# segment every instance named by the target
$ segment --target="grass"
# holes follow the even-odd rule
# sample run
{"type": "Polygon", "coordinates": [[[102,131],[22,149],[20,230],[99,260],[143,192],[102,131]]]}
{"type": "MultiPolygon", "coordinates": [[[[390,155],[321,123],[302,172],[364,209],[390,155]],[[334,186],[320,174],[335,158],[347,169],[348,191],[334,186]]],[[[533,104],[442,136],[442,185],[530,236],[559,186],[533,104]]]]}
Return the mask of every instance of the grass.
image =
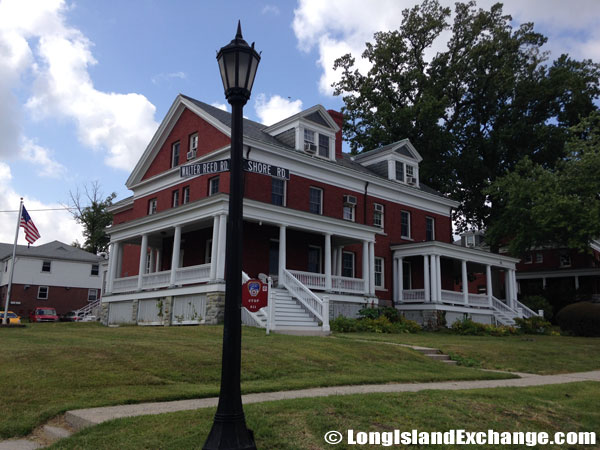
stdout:
{"type": "Polygon", "coordinates": [[[551,374],[588,371],[600,369],[600,338],[569,337],[563,336],[524,335],[500,337],[482,336],[463,336],[445,332],[424,332],[416,334],[397,334],[355,333],[335,334],[340,338],[390,342],[438,348],[458,361],[474,367],[541,374],[551,374]]]}
{"type": "MultiPolygon", "coordinates": [[[[34,427],[67,410],[108,405],[217,396],[219,391],[223,327],[217,326],[183,327],[134,327],[107,328],[94,323],[40,323],[17,329],[0,328],[0,370],[3,396],[0,405],[0,439],[28,434],[34,427]]],[[[263,330],[244,328],[242,363],[242,389],[243,393],[351,384],[504,378],[504,374],[488,373],[469,368],[447,366],[404,348],[367,342],[357,342],[345,339],[275,335],[266,336],[263,330]]]]}
{"type": "MultiPolygon", "coordinates": [[[[516,432],[543,431],[548,433],[580,431],[600,433],[600,383],[588,382],[526,388],[505,388],[465,391],[427,391],[416,393],[356,395],[293,400],[247,405],[245,411],[249,428],[254,430],[257,448],[278,450],[317,449],[331,448],[344,449],[358,447],[344,444],[330,446],[324,443],[323,435],[330,430],[337,430],[346,435],[346,430],[387,432],[395,430],[446,431],[452,429],[464,429],[470,431],[486,431],[490,429],[500,432],[516,432]]],[[[50,447],[54,449],[193,449],[202,447],[210,428],[215,410],[211,408],[201,410],[117,420],[84,430],[50,447]]],[[[504,446],[488,446],[468,445],[472,449],[509,448],[504,446]]],[[[418,448],[458,448],[439,445],[422,445],[418,448]]],[[[566,446],[545,446],[542,448],[566,448],[566,446]]],[[[510,448],[528,448],[523,445],[510,448]]]]}

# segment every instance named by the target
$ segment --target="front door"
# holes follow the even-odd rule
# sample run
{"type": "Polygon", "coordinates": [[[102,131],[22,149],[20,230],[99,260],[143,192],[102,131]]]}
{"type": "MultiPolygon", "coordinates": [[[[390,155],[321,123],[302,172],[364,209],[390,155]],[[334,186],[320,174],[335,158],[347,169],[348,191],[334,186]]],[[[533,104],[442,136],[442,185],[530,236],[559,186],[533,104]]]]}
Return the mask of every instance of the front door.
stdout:
{"type": "Polygon", "coordinates": [[[269,275],[277,276],[279,272],[279,242],[277,241],[271,240],[269,250],[269,275]]]}

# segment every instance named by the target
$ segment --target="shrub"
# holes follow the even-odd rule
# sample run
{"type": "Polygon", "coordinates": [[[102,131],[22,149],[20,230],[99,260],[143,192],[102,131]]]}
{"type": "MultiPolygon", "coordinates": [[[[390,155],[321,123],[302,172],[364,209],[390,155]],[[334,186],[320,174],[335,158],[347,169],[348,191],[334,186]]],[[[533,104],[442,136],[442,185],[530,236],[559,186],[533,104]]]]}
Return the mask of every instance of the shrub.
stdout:
{"type": "MultiPolygon", "coordinates": [[[[360,332],[362,331],[380,333],[391,333],[395,334],[404,333],[415,333],[421,330],[420,325],[413,321],[406,319],[399,314],[390,314],[395,321],[390,320],[387,314],[382,313],[375,317],[364,317],[357,319],[352,319],[340,316],[330,322],[330,327],[332,331],[341,332],[360,332]]],[[[367,308],[370,310],[381,311],[382,310],[367,308]]],[[[371,312],[366,315],[371,315],[371,312]]]]}
{"type": "Polygon", "coordinates": [[[460,321],[456,321],[452,324],[451,329],[454,332],[463,335],[476,335],[503,336],[514,335],[518,333],[518,330],[514,327],[500,325],[500,326],[478,323],[469,318],[467,318],[460,321]]]}
{"type": "Polygon", "coordinates": [[[338,332],[355,332],[359,331],[358,329],[357,320],[344,317],[345,316],[338,316],[338,317],[330,321],[330,330],[338,332]]]}
{"type": "Polygon", "coordinates": [[[358,312],[359,317],[362,318],[375,319],[379,317],[381,313],[379,308],[367,307],[360,309],[358,312]]]}
{"type": "Polygon", "coordinates": [[[557,317],[557,321],[560,326],[561,330],[577,336],[600,336],[600,303],[592,302],[579,302],[567,306],[558,312],[557,317]]]}
{"type": "Polygon", "coordinates": [[[542,334],[547,335],[551,333],[551,323],[547,321],[542,317],[536,316],[531,317],[523,319],[519,318],[515,318],[515,321],[519,329],[522,333],[529,334],[542,334]]]}
{"type": "Polygon", "coordinates": [[[533,295],[525,297],[521,300],[522,303],[537,313],[540,309],[544,311],[544,317],[547,319],[551,319],[553,314],[553,309],[551,305],[546,298],[540,295],[533,295]]]}

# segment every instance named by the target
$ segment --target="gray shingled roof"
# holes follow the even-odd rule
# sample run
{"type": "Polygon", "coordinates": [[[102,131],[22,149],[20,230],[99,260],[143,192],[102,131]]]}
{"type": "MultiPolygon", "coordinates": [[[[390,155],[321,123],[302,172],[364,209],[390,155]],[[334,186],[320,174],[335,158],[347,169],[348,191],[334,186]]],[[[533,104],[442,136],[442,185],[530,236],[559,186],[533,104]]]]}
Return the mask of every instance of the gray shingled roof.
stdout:
{"type": "MultiPolygon", "coordinates": [[[[92,262],[101,262],[103,258],[83,250],[71,246],[62,242],[56,240],[49,243],[37,246],[32,246],[28,247],[23,245],[18,245],[16,252],[17,256],[54,259],[70,260],[92,262]]],[[[5,243],[0,243],[0,259],[12,258],[13,244],[5,243]]]]}

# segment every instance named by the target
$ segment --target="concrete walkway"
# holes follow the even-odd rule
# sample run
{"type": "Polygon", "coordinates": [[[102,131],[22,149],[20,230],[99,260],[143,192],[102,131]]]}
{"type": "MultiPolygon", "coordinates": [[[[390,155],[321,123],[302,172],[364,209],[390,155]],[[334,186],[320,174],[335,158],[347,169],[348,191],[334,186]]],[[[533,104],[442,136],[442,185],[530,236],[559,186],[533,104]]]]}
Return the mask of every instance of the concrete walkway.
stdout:
{"type": "MultiPolygon", "coordinates": [[[[519,387],[538,386],[587,381],[600,381],[600,370],[595,371],[553,375],[539,375],[519,373],[519,378],[495,380],[479,380],[435,382],[339,386],[267,393],[246,394],[242,396],[243,404],[248,404],[282,400],[358,394],[416,392],[424,390],[453,390],[484,389],[502,387],[519,387]]],[[[84,409],[68,411],[64,418],[69,427],[76,431],[91,426],[97,425],[110,420],[128,417],[159,414],[213,407],[217,406],[218,398],[199,399],[136,404],[84,409]]],[[[0,450],[25,450],[41,448],[41,444],[25,439],[0,442],[0,450]]]]}

